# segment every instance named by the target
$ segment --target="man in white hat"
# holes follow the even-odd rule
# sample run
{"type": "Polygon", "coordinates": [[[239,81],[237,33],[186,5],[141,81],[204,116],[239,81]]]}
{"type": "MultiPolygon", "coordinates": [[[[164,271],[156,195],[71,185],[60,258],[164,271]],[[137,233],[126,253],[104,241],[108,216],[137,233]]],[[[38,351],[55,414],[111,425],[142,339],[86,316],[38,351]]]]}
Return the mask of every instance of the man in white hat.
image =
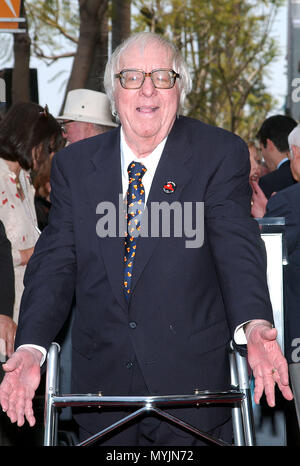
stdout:
{"type": "Polygon", "coordinates": [[[57,117],[58,120],[62,120],[62,127],[69,144],[77,141],[103,133],[117,126],[118,126],[112,119],[110,108],[110,104],[106,94],[88,89],[76,89],[68,92],[64,109],[63,114],[57,117]]]}

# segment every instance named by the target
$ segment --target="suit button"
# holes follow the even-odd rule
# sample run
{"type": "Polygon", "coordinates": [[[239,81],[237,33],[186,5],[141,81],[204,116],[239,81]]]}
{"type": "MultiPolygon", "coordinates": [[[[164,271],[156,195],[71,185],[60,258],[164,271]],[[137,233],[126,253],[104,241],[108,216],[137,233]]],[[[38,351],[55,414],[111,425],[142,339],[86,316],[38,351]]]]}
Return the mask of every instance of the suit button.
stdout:
{"type": "Polygon", "coordinates": [[[132,368],[134,363],[129,361],[126,363],[126,368],[129,369],[131,369],[132,368]]]}
{"type": "Polygon", "coordinates": [[[133,321],[129,323],[130,328],[135,329],[137,326],[136,322],[133,321]]]}

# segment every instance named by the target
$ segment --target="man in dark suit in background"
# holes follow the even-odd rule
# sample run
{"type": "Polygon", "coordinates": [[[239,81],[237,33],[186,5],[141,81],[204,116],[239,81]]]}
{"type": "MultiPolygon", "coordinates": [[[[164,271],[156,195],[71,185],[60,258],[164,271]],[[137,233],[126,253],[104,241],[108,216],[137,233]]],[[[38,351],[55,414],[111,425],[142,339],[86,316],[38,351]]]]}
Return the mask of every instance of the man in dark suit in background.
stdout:
{"type": "MultiPolygon", "coordinates": [[[[264,390],[270,406],[274,406],[274,387],[276,382],[286,399],[292,399],[286,362],[277,343],[266,279],[266,256],[257,223],[250,217],[249,156],[246,144],[234,134],[178,115],[179,109],[191,87],[191,79],[185,61],[172,43],[153,33],[138,33],[114,51],[106,67],[104,87],[122,126],[105,134],[70,145],[54,157],[51,182],[52,205],[48,227],[43,231],[27,271],[15,352],[4,367],[7,373],[0,389],[0,402],[11,421],[23,425],[25,418],[33,425],[32,397],[38,384],[43,356],[64,322],[75,290],[77,303],[72,331],[73,364],[72,369],[73,391],[77,393],[95,393],[100,390],[106,395],[147,395],[193,393],[195,389],[220,389],[229,387],[228,346],[231,339],[248,346],[248,358],[256,380],[255,402],[259,402],[264,390]],[[124,195],[127,200],[127,232],[124,239],[122,216],[124,195]],[[159,209],[174,212],[167,221],[156,214],[159,209]]],[[[103,445],[202,445],[198,438],[154,417],[146,417],[110,438],[104,440],[103,445]]],[[[231,443],[230,407],[202,407],[198,410],[188,408],[171,410],[184,420],[231,443]]],[[[82,440],[121,417],[117,411],[82,409],[76,416],[82,440]]]]}
{"type": "Polygon", "coordinates": [[[289,153],[288,136],[297,124],[293,118],[283,115],[276,115],[268,118],[264,121],[257,135],[260,146],[261,153],[270,172],[260,178],[259,185],[268,199],[273,193],[285,188],[295,183],[290,168],[289,153]]]}
{"type": "Polygon", "coordinates": [[[253,189],[253,201],[252,212],[255,217],[285,217],[285,236],[288,252],[288,265],[284,268],[285,300],[284,304],[285,314],[285,351],[295,395],[295,402],[298,413],[298,421],[300,426],[300,394],[299,390],[300,384],[300,280],[300,182],[300,124],[292,130],[288,137],[290,152],[290,167],[293,178],[297,183],[284,189],[277,193],[268,200],[256,182],[252,183],[253,189]]]}
{"type": "Polygon", "coordinates": [[[289,139],[291,158],[291,172],[297,184],[285,189],[270,199],[267,205],[265,216],[272,217],[285,217],[285,232],[288,251],[288,264],[285,268],[284,278],[285,286],[285,319],[286,323],[285,336],[285,352],[288,363],[291,380],[295,395],[295,405],[297,411],[298,423],[300,427],[300,182],[300,124],[289,134],[289,139]]]}
{"type": "Polygon", "coordinates": [[[300,344],[300,183],[300,124],[289,135],[291,159],[290,164],[292,174],[296,184],[285,189],[270,198],[266,206],[266,211],[265,216],[270,217],[285,217],[285,230],[288,252],[288,265],[286,268],[286,283],[287,287],[286,292],[287,329],[286,348],[286,355],[289,363],[293,362],[293,354],[296,354],[296,345],[292,343],[298,338],[300,344]]]}
{"type": "Polygon", "coordinates": [[[64,108],[62,115],[57,116],[57,120],[61,121],[63,130],[68,143],[70,144],[86,138],[101,134],[117,126],[116,122],[113,122],[110,110],[110,104],[105,94],[103,93],[88,89],[74,89],[68,92],[64,108]]]}

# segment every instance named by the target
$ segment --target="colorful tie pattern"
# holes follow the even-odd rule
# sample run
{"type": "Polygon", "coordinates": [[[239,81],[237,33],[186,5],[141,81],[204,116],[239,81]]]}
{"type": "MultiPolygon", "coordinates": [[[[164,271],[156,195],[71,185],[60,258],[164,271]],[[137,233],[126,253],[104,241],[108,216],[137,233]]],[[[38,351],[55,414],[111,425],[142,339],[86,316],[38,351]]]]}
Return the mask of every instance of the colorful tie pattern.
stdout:
{"type": "Polygon", "coordinates": [[[140,162],[131,162],[128,167],[129,182],[127,194],[127,231],[125,237],[124,271],[124,280],[123,287],[126,298],[129,299],[131,292],[131,285],[133,265],[136,252],[137,237],[138,237],[140,229],[140,220],[144,209],[145,197],[145,193],[142,178],[147,170],[140,162]]]}

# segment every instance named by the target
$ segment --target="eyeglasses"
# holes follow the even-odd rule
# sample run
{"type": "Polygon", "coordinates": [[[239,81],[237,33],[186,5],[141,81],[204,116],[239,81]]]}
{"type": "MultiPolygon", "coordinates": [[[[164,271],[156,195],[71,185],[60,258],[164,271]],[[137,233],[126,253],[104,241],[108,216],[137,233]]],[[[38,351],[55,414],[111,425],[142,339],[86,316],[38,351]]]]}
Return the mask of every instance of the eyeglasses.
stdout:
{"type": "Polygon", "coordinates": [[[60,125],[62,132],[66,133],[67,129],[66,131],[66,126],[64,125],[66,125],[73,122],[75,120],[66,120],[62,122],[61,121],[60,125]]]}
{"type": "Polygon", "coordinates": [[[115,78],[119,78],[121,86],[126,89],[137,89],[141,88],[145,80],[145,77],[150,77],[155,88],[162,89],[168,89],[172,88],[175,84],[176,78],[180,78],[180,75],[171,69],[155,69],[148,73],[141,70],[135,69],[125,69],[114,75],[115,78]]]}

